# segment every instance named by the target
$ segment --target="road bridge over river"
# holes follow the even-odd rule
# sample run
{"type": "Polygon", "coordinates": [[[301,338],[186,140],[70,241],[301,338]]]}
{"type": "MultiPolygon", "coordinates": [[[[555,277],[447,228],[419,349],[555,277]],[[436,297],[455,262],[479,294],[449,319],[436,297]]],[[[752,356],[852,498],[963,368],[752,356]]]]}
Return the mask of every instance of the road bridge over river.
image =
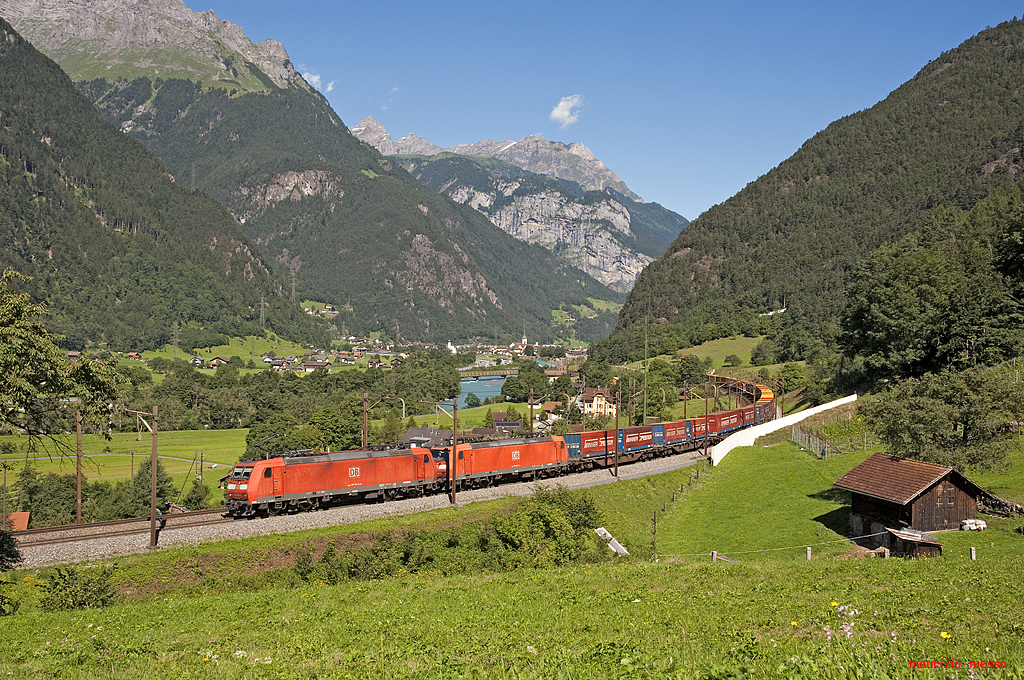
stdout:
{"type": "Polygon", "coordinates": [[[518,368],[511,366],[501,366],[503,367],[479,368],[468,368],[459,370],[460,379],[472,378],[501,377],[518,376],[518,368]]]}

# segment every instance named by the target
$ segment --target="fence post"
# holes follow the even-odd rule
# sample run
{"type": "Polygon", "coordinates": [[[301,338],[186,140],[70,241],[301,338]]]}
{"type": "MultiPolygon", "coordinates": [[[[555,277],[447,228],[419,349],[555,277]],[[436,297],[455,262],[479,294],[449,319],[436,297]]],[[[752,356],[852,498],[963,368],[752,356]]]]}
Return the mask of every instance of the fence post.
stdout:
{"type": "Polygon", "coordinates": [[[806,559],[809,561],[813,560],[812,559],[812,548],[811,546],[807,546],[806,551],[806,559]]]}
{"type": "Polygon", "coordinates": [[[976,561],[976,547],[971,546],[970,550],[971,558],[972,561],[976,561]]]}
{"type": "Polygon", "coordinates": [[[713,563],[717,563],[717,551],[711,551],[712,564],[713,563]]]}
{"type": "Polygon", "coordinates": [[[653,544],[654,552],[653,558],[656,562],[658,558],[657,547],[657,516],[656,511],[653,516],[653,544]]]}

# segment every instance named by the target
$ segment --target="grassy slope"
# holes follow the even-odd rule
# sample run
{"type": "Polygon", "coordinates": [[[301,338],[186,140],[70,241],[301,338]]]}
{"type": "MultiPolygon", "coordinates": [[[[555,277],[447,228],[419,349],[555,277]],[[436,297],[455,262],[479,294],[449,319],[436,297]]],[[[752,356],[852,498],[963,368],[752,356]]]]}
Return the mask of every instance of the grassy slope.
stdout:
{"type": "Polygon", "coordinates": [[[725,357],[734,354],[742,359],[744,365],[749,366],[751,353],[764,337],[758,337],[732,336],[732,337],[709,341],[697,346],[679,350],[675,353],[677,357],[689,354],[693,354],[702,359],[710,356],[718,369],[725,366],[725,357]]]}
{"type": "Polygon", "coordinates": [[[701,480],[703,493],[683,499],[660,521],[659,552],[663,555],[687,555],[679,559],[707,561],[711,549],[749,561],[805,559],[805,545],[834,541],[830,544],[813,547],[814,553],[841,554],[849,551],[849,545],[845,540],[849,515],[849,494],[831,488],[832,483],[866,458],[870,453],[864,452],[820,460],[789,442],[770,448],[743,448],[731,452],[714,471],[701,480]],[[794,550],[737,555],[741,552],[796,545],[794,550]],[[765,502],[772,498],[787,498],[785,503],[765,502]]]}
{"type": "MultiPolygon", "coordinates": [[[[29,611],[0,621],[0,672],[26,677],[97,678],[441,678],[464,677],[527,678],[890,677],[905,670],[911,658],[1008,660],[1020,678],[1020,604],[1011,595],[1024,571],[1018,558],[990,562],[818,561],[810,564],[690,566],[622,563],[490,576],[443,578],[427,575],[331,587],[288,583],[256,592],[176,594],[93,611],[51,614],[29,611]],[[852,637],[828,639],[824,627],[838,630],[842,622],[833,603],[856,607],[852,637]]],[[[940,677],[916,671],[913,677],[940,677]]]]}
{"type": "MultiPolygon", "coordinates": [[[[612,532],[636,551],[633,560],[563,569],[445,578],[432,574],[330,587],[296,582],[289,572],[277,570],[302,543],[326,536],[417,526],[435,527],[482,518],[511,504],[508,500],[378,521],[359,526],[180,549],[119,561],[119,582],[153,594],[104,610],[67,613],[41,613],[30,594],[20,614],[0,620],[0,673],[24,677],[316,678],[321,677],[386,678],[840,677],[903,677],[911,659],[1004,660],[1012,669],[998,677],[1021,677],[1021,604],[1014,594],[1024,573],[1024,539],[1011,531],[1018,521],[993,521],[989,533],[943,533],[944,557],[923,561],[834,559],[817,552],[813,562],[773,553],[735,565],[710,565],[708,560],[651,564],[642,548],[651,514],[691,473],[684,471],[592,489],[612,532]],[[852,638],[827,634],[852,621],[852,638]],[[852,618],[839,617],[838,604],[859,610],[852,618]],[[979,546],[981,560],[972,563],[967,556],[971,545],[979,546]]],[[[817,462],[789,445],[733,451],[721,467],[707,472],[661,520],[660,541],[736,540],[737,549],[812,542],[815,517],[837,511],[829,498],[810,498],[858,461],[852,456],[817,462]],[[756,490],[759,503],[732,517],[700,510],[732,507],[756,490]]],[[[24,574],[13,594],[25,597],[38,576],[24,574]]],[[[945,677],[949,674],[914,670],[913,677],[945,677]]]]}

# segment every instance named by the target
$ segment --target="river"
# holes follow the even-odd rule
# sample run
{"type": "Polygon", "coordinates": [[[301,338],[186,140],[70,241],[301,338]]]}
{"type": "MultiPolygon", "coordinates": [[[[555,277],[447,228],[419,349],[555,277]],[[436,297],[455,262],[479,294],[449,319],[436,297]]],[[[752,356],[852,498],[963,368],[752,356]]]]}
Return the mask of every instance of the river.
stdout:
{"type": "Polygon", "coordinates": [[[469,393],[474,393],[482,402],[491,397],[500,395],[502,387],[505,381],[505,377],[495,377],[497,378],[475,379],[465,379],[461,380],[461,391],[458,400],[458,408],[466,408],[466,398],[469,393]]]}

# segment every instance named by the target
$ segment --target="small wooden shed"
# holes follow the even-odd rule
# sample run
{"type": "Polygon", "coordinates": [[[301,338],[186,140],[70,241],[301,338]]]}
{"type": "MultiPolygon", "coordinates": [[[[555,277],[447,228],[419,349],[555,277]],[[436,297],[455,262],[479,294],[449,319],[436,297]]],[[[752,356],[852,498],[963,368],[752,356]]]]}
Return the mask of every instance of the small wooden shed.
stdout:
{"type": "Polygon", "coordinates": [[[876,453],[835,482],[834,486],[851,492],[850,537],[870,537],[869,544],[873,548],[888,543],[887,529],[911,529],[922,532],[960,528],[962,519],[976,519],[978,498],[988,494],[953,467],[898,457],[883,453],[876,453]]]}

